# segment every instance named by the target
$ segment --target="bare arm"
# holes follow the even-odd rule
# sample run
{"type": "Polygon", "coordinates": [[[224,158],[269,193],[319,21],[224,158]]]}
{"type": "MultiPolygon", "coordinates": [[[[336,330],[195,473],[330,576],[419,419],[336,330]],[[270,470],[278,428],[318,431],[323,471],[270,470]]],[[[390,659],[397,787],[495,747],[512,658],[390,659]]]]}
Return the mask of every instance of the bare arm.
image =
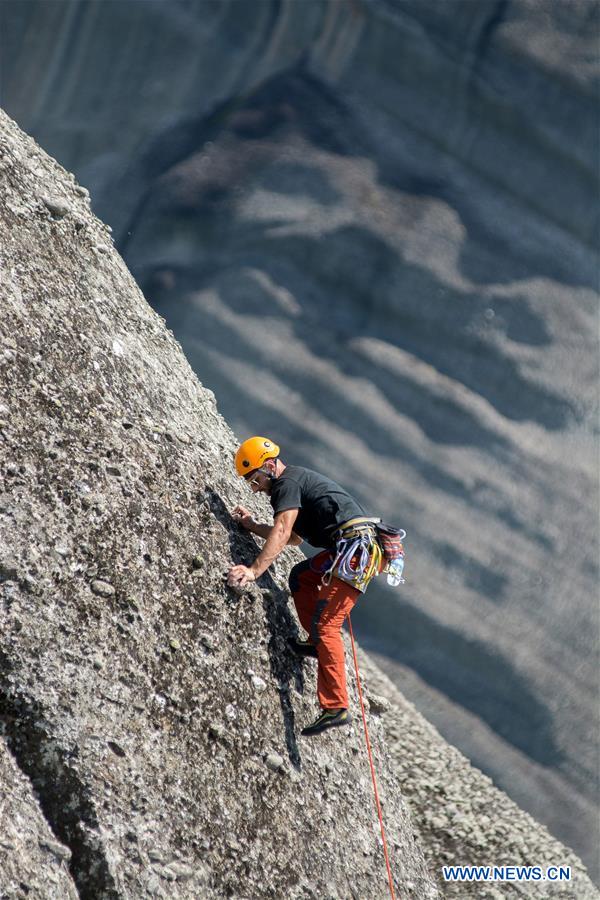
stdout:
{"type": "MultiPolygon", "coordinates": [[[[253,533],[262,538],[267,539],[271,532],[273,527],[266,524],[254,523],[248,530],[252,531],[253,533]]],[[[298,546],[303,542],[303,538],[301,537],[292,530],[289,540],[286,542],[290,545],[298,546]]]]}
{"type": "MultiPolygon", "coordinates": [[[[273,526],[266,524],[256,522],[249,511],[241,506],[237,506],[233,512],[233,518],[241,524],[245,529],[258,536],[266,540],[269,536],[272,530],[273,526]]],[[[289,539],[287,543],[296,546],[300,545],[304,541],[301,537],[292,531],[289,539]]]]}
{"type": "Polygon", "coordinates": [[[292,527],[298,515],[298,509],[290,509],[277,514],[266,538],[266,542],[258,556],[250,567],[256,578],[260,577],[277,557],[288,543],[291,543],[292,527]]]}

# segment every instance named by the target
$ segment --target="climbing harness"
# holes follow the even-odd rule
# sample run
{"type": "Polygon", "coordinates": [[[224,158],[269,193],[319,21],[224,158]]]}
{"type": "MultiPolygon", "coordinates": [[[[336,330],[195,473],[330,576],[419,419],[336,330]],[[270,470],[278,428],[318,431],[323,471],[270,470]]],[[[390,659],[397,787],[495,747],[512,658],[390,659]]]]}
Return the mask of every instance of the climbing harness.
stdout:
{"type": "MultiPolygon", "coordinates": [[[[407,534],[404,530],[382,523],[380,518],[358,517],[342,524],[333,534],[336,544],[331,563],[324,571],[321,580],[324,585],[329,585],[333,576],[350,584],[362,592],[366,591],[369,582],[382,571],[387,572],[389,584],[402,583],[402,571],[404,559],[403,541],[407,534]]],[[[380,802],[364,705],[355,642],[349,612],[347,616],[351,640],[357,686],[376,806],[379,820],[391,899],[395,900],[394,886],[380,802]]]]}
{"type": "Polygon", "coordinates": [[[395,900],[394,887],[387,845],[380,802],[378,793],[376,777],[371,748],[360,680],[356,650],[350,615],[349,613],[347,617],[350,632],[357,684],[365,736],[374,792],[376,806],[379,818],[380,827],[391,898],[395,900]]]}
{"type": "Polygon", "coordinates": [[[340,525],[333,535],[336,542],[336,547],[331,564],[325,571],[322,577],[322,584],[328,586],[334,576],[347,583],[364,593],[373,577],[377,576],[382,571],[388,574],[388,584],[403,584],[402,572],[404,561],[404,552],[403,541],[406,536],[405,530],[383,523],[380,518],[358,517],[340,525]]]}
{"type": "Polygon", "coordinates": [[[357,517],[341,525],[334,533],[336,547],[330,567],[323,573],[322,582],[325,586],[330,584],[332,577],[336,577],[364,593],[373,577],[379,573],[383,563],[383,550],[377,538],[376,524],[381,520],[367,517],[357,517]]]}

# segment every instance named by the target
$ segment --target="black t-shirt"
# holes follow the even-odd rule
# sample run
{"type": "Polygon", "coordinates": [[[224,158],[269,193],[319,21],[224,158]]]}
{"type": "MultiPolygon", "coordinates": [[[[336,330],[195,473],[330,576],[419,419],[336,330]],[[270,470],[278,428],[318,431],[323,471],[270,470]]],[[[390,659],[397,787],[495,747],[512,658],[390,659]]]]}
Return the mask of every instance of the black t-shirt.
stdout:
{"type": "Polygon", "coordinates": [[[286,510],[298,508],[299,512],[293,526],[293,531],[313,546],[330,549],[335,545],[331,535],[339,525],[353,518],[366,515],[362,506],[346,491],[338,484],[325,476],[304,467],[288,465],[281,476],[272,482],[270,501],[275,514],[286,510]]]}

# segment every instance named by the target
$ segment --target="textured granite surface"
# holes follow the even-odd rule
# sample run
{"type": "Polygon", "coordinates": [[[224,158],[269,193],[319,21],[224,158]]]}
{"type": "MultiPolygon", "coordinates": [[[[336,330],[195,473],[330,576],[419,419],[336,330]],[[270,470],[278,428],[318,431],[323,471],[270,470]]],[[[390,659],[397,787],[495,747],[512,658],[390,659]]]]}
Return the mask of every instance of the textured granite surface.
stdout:
{"type": "Polygon", "coordinates": [[[598,207],[598,4],[587,2],[259,2],[15,3],[2,2],[1,99],[19,122],[92,190],[95,209],[113,226],[116,244],[149,299],[171,326],[203,383],[215,390],[220,410],[239,438],[255,432],[271,434],[284,449],[284,460],[321,469],[349,486],[372,511],[408,528],[407,583],[401,591],[373,590],[355,613],[362,644],[378,654],[389,676],[437,727],[519,803],[582,856],[598,876],[598,549],[597,393],[598,258],[593,246],[598,207]]]}

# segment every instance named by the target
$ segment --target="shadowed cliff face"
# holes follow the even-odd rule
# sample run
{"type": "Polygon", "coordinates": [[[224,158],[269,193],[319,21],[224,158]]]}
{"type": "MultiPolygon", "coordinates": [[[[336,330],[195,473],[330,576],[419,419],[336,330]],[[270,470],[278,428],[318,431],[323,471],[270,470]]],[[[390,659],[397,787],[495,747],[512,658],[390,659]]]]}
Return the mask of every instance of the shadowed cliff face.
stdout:
{"type": "MultiPolygon", "coordinates": [[[[0,702],[4,784],[15,800],[1,815],[22,807],[47,821],[39,841],[53,834],[49,852],[31,846],[27,820],[19,819],[7,834],[26,861],[19,888],[14,865],[0,867],[1,896],[24,896],[39,884],[44,870],[59,885],[55,857],[67,864],[80,897],[226,897],[272,897],[363,897],[386,892],[385,867],[373,834],[373,804],[360,731],[352,725],[343,738],[299,743],[299,724],[315,715],[315,672],[290,656],[285,639],[297,631],[283,587],[295,555],[290,551],[242,597],[225,588],[224,577],[231,562],[256,554],[256,544],[233,524],[228,510],[241,501],[257,504],[231,467],[236,440],[215,408],[214,396],[199,384],[174,339],[147,304],[114,249],[108,231],[91,215],[84,191],[0,113],[2,299],[0,493],[0,702]],[[20,781],[12,788],[15,761],[39,797],[39,809],[20,781]]],[[[383,729],[374,721],[373,733],[392,844],[403,864],[396,869],[397,892],[432,898],[438,896],[382,745],[383,729]]],[[[74,891],[64,868],[65,897],[74,891]]]]}
{"type": "Polygon", "coordinates": [[[586,3],[435,2],[272,3],[120,3],[16,4],[4,1],[3,99],[9,110],[88,184],[140,286],[178,336],[193,367],[211,389],[238,436],[270,432],[285,449],[284,460],[320,468],[349,486],[371,510],[409,530],[407,586],[395,593],[377,586],[355,613],[364,641],[387,659],[387,672],[503,787],[595,865],[597,837],[597,554],[596,389],[597,257],[592,248],[597,219],[597,4],[586,3]]]}
{"type": "MultiPolygon", "coordinates": [[[[594,817],[595,716],[594,551],[574,539],[581,529],[595,533],[595,507],[581,508],[581,493],[595,497],[595,473],[585,443],[594,401],[593,324],[597,300],[568,254],[538,255],[528,276],[525,262],[500,240],[492,255],[489,231],[464,226],[473,217],[489,224],[495,199],[471,179],[470,201],[435,186],[401,189],[386,182],[372,161],[382,155],[350,113],[313,79],[298,71],[278,78],[239,109],[222,110],[209,147],[167,168],[141,200],[121,244],[139,282],[183,342],[188,358],[228,406],[239,433],[275,433],[288,449],[286,459],[336,471],[373,513],[399,519],[409,530],[408,584],[400,596],[369,597],[358,614],[371,648],[416,671],[426,683],[483,720],[499,737],[539,766],[563,773],[573,787],[568,827],[572,836],[575,808],[589,810],[576,838],[587,843],[594,817]],[[568,674],[583,659],[582,683],[568,674]],[[556,691],[570,701],[556,708],[556,691]]],[[[516,205],[503,212],[509,223],[529,222],[531,242],[542,248],[548,229],[516,205]]],[[[559,831],[563,807],[552,794],[543,813],[559,831]]],[[[505,786],[511,779],[492,752],[488,763],[505,786]]],[[[198,146],[206,145],[202,123],[189,124],[198,146]]]]}
{"type": "MultiPolygon", "coordinates": [[[[224,576],[232,560],[249,561],[257,552],[255,540],[235,526],[228,511],[242,499],[258,518],[267,514],[265,497],[253,497],[231,469],[235,438],[217,411],[213,394],[198,383],[173,337],[146,303],[112,244],[109,232],[90,212],[86,192],[0,111],[0,242],[3,339],[0,350],[0,772],[2,788],[0,892],[3,897],[162,898],[361,898],[388,894],[362,734],[356,724],[312,741],[298,739],[298,724],[314,713],[314,662],[292,659],[285,638],[298,630],[284,585],[298,551],[288,549],[242,597],[226,588],[224,576]]],[[[445,742],[359,649],[365,699],[398,897],[426,898],[447,897],[495,900],[496,889],[442,883],[441,864],[509,859],[516,864],[571,866],[569,884],[507,886],[506,898],[598,898],[581,862],[445,742]]],[[[358,712],[354,675],[349,673],[353,712],[358,712]]]]}

